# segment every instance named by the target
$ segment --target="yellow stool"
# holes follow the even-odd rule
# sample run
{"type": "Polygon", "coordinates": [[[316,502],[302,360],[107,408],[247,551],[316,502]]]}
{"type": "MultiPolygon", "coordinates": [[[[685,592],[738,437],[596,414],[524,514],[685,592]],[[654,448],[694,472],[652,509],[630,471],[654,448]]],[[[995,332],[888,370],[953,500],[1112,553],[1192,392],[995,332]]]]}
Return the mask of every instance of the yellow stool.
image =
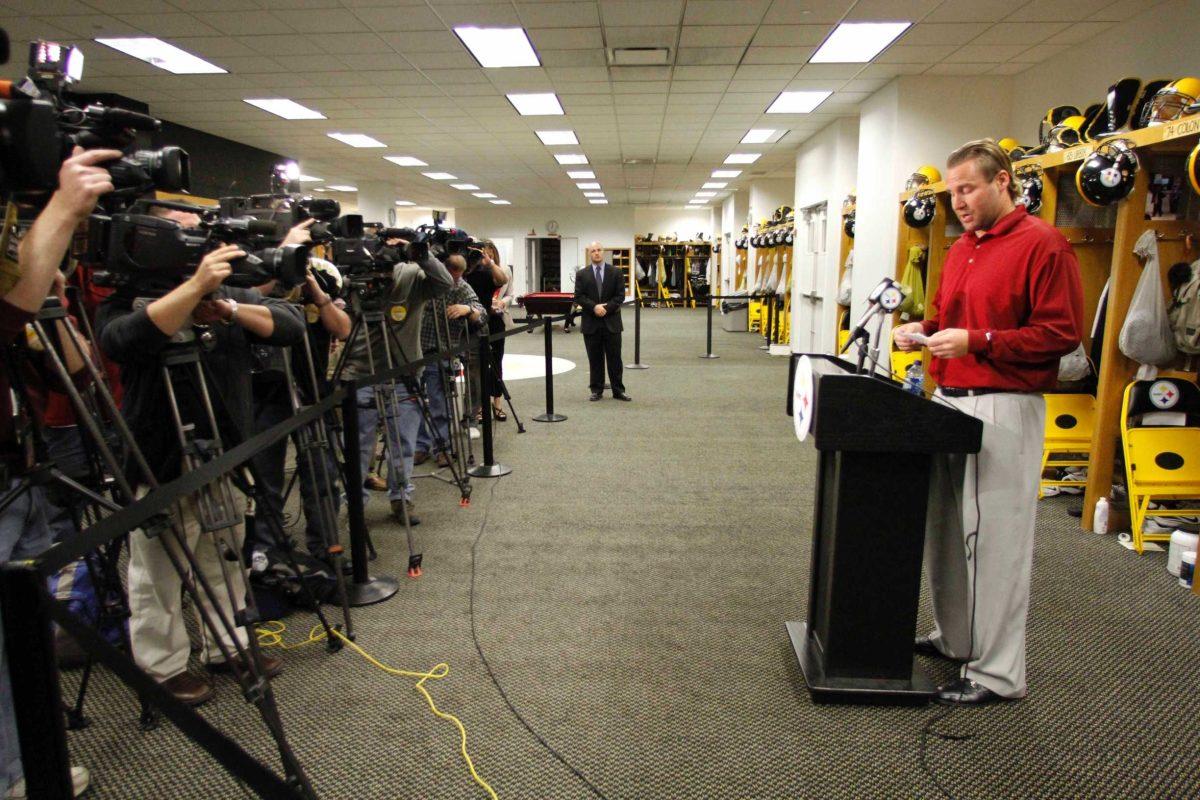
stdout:
{"type": "Polygon", "coordinates": [[[1040,500],[1044,495],[1043,490],[1049,486],[1086,488],[1086,480],[1067,480],[1047,479],[1044,475],[1047,469],[1071,466],[1084,467],[1088,465],[1095,414],[1095,397],[1090,394],[1045,394],[1045,433],[1038,495],[1040,500]]]}

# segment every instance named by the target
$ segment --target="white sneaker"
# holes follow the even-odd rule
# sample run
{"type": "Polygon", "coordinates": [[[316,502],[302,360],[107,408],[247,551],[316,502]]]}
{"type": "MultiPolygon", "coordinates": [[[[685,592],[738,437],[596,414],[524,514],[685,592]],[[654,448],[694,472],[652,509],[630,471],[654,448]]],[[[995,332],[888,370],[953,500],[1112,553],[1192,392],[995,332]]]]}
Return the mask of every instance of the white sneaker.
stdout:
{"type": "Polygon", "coordinates": [[[1143,526],[1143,533],[1156,534],[1168,534],[1172,533],[1178,529],[1178,524],[1170,524],[1176,520],[1169,518],[1163,518],[1149,517],[1145,519],[1143,526]]]}
{"type": "Polygon", "coordinates": [[[480,439],[482,435],[478,427],[471,426],[468,428],[469,432],[469,439],[474,440],[480,439]]]}
{"type": "MultiPolygon", "coordinates": [[[[78,797],[88,788],[90,781],[90,774],[86,767],[80,766],[71,766],[71,775],[74,797],[78,797]]],[[[5,800],[27,800],[25,779],[21,778],[7,790],[4,796],[5,800]]]]}

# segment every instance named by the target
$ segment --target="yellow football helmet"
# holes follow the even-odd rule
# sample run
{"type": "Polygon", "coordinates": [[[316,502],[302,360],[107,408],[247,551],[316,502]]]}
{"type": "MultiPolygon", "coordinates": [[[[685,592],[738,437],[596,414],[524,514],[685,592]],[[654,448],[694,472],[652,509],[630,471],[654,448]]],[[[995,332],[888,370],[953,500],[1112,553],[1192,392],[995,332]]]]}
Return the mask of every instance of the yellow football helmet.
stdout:
{"type": "Polygon", "coordinates": [[[939,170],[935,167],[931,165],[924,165],[919,168],[910,176],[905,185],[905,191],[909,191],[941,181],[942,177],[939,170]]]}
{"type": "Polygon", "coordinates": [[[1192,77],[1184,77],[1172,82],[1158,91],[1147,105],[1143,113],[1143,126],[1160,125],[1180,117],[1188,106],[1200,99],[1200,78],[1192,77]]]}

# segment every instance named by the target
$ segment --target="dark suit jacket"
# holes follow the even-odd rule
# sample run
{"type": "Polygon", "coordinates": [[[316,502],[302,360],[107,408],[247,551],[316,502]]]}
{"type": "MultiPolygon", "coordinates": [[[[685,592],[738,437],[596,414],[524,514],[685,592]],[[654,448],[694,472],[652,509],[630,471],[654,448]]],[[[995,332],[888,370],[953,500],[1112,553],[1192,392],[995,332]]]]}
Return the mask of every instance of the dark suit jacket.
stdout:
{"type": "Polygon", "coordinates": [[[625,297],[624,276],[622,270],[605,263],[603,286],[597,287],[593,268],[590,263],[576,272],[574,302],[582,307],[581,332],[585,335],[597,333],[606,328],[610,333],[619,333],[624,329],[619,311],[625,297]],[[594,309],[597,304],[603,304],[607,309],[607,315],[602,318],[595,316],[594,309]]]}

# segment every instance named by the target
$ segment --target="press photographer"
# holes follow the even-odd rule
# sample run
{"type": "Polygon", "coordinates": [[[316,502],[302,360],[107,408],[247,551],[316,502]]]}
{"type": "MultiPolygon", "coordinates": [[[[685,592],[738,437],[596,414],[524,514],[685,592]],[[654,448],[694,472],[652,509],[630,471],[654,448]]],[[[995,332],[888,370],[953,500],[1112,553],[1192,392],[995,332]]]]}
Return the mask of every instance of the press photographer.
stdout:
{"type": "MultiPolygon", "coordinates": [[[[379,260],[391,257],[384,249],[390,249],[397,261],[391,271],[390,282],[383,297],[381,321],[365,325],[362,335],[349,342],[342,377],[348,380],[369,375],[385,367],[384,356],[388,352],[397,367],[422,358],[420,335],[422,320],[429,300],[446,295],[455,283],[442,262],[433,253],[423,234],[409,229],[402,229],[386,239],[374,258],[379,260]],[[385,329],[389,332],[386,344],[382,333],[385,329]]],[[[363,475],[368,474],[382,405],[388,445],[388,493],[393,515],[399,521],[407,515],[410,524],[420,523],[412,512],[413,485],[411,479],[416,440],[423,417],[417,394],[419,376],[407,379],[358,389],[357,400],[360,411],[360,434],[359,449],[363,475]],[[390,390],[392,397],[381,396],[390,390]]]]}
{"type": "MultiPolygon", "coordinates": [[[[20,275],[0,299],[0,341],[20,368],[15,371],[32,401],[36,403],[46,382],[44,372],[35,369],[36,362],[17,352],[25,337],[26,325],[36,318],[59,274],[58,269],[76,230],[94,209],[99,198],[114,189],[110,173],[98,165],[120,156],[119,151],[104,150],[85,151],[77,146],[58,172],[58,187],[20,244],[19,255],[20,275]]],[[[45,489],[24,480],[30,465],[30,454],[15,423],[11,402],[13,370],[0,369],[0,454],[8,503],[0,514],[0,561],[37,556],[51,545],[52,534],[45,516],[45,489]]],[[[22,797],[26,793],[6,658],[0,650],[0,765],[0,792],[22,797]]],[[[82,355],[69,344],[64,347],[65,364],[72,375],[83,368],[82,355]]],[[[84,767],[73,767],[71,776],[76,796],[86,790],[90,776],[84,767]]],[[[40,410],[33,408],[24,412],[37,414],[40,410]]]]}
{"type": "MultiPolygon", "coordinates": [[[[157,480],[171,481],[204,457],[223,430],[245,434],[254,429],[250,379],[253,345],[300,346],[306,330],[298,309],[281,300],[263,297],[257,290],[227,285],[230,278],[256,281],[260,271],[237,244],[223,244],[206,253],[188,276],[187,259],[159,266],[133,257],[128,262],[137,266],[120,274],[116,291],[100,308],[97,323],[100,346],[120,367],[124,390],[123,413],[157,480]],[[203,386],[185,371],[169,365],[173,353],[195,352],[208,379],[203,386]],[[162,293],[163,284],[176,279],[176,287],[162,293]],[[210,421],[210,410],[215,410],[216,431],[210,421]],[[190,439],[186,450],[180,437],[190,439]]],[[[187,671],[190,647],[181,605],[181,579],[167,552],[169,537],[130,536],[129,597],[131,610],[130,635],[135,662],[181,701],[196,706],[214,695],[210,683],[187,671]]],[[[171,516],[204,579],[211,585],[222,616],[232,620],[235,601],[240,609],[246,590],[241,568],[227,591],[221,560],[241,552],[243,499],[231,493],[233,508],[224,508],[214,521],[202,490],[176,505],[171,516]]],[[[200,216],[180,209],[155,206],[137,223],[179,245],[169,253],[193,254],[202,238],[200,216]]],[[[201,658],[213,669],[229,668],[207,630],[201,658]]],[[[269,676],[281,670],[281,659],[263,655],[263,667],[269,676]]],[[[228,630],[218,632],[227,653],[237,650],[228,630]]],[[[199,599],[206,617],[214,617],[210,599],[202,592],[199,599]]],[[[246,630],[239,626],[235,632],[241,646],[246,646],[246,630]]],[[[240,226],[223,223],[217,230],[227,234],[240,226]]]]}

